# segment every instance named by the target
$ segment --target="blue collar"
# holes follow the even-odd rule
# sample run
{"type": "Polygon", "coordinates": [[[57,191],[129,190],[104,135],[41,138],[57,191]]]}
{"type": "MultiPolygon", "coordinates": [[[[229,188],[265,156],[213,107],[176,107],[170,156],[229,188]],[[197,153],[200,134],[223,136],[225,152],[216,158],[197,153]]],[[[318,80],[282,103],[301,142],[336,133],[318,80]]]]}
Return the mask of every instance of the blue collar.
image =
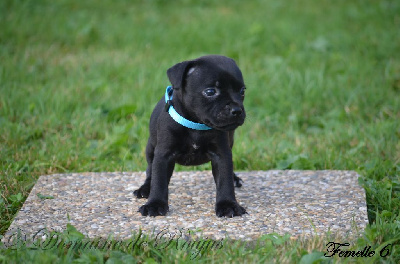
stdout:
{"type": "Polygon", "coordinates": [[[198,123],[193,122],[183,117],[179,114],[177,112],[172,105],[173,92],[173,88],[169,85],[166,90],[165,96],[165,100],[166,104],[165,109],[174,120],[178,123],[185,127],[196,130],[208,130],[213,129],[204,124],[198,123]]]}

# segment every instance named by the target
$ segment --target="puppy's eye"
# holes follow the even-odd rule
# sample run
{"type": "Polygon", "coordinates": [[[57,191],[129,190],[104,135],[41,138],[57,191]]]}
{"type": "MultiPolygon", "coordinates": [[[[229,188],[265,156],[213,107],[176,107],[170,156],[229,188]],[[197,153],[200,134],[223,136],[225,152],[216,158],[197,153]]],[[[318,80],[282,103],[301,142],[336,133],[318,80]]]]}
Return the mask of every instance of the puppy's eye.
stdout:
{"type": "Polygon", "coordinates": [[[246,89],[244,86],[242,89],[241,87],[240,94],[242,96],[246,95],[245,94],[245,89],[246,89]]]}
{"type": "Polygon", "coordinates": [[[209,97],[213,96],[217,94],[217,90],[213,88],[209,88],[203,91],[203,92],[205,95],[209,97]]]}

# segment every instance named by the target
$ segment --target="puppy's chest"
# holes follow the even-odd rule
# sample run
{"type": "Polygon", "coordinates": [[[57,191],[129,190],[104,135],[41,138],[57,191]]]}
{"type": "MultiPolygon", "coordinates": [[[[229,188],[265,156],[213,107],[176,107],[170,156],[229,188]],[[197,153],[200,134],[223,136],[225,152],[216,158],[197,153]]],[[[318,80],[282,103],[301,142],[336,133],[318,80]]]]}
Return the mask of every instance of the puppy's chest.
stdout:
{"type": "Polygon", "coordinates": [[[195,143],[197,142],[193,142],[192,145],[191,144],[193,150],[195,151],[199,150],[200,146],[197,144],[195,143]]]}
{"type": "Polygon", "coordinates": [[[184,165],[199,165],[209,161],[207,153],[208,151],[208,145],[204,142],[196,140],[190,139],[188,139],[181,143],[183,143],[179,149],[176,156],[176,160],[179,164],[184,165]]]}

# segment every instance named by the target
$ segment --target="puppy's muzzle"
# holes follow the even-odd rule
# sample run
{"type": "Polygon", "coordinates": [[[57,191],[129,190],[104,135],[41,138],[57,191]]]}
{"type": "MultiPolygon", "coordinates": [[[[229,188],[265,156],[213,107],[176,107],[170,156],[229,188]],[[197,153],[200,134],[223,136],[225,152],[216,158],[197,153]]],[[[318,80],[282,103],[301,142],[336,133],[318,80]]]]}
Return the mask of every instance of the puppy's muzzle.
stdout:
{"type": "Polygon", "coordinates": [[[234,122],[239,120],[242,119],[244,120],[245,116],[245,112],[243,107],[244,106],[239,104],[233,103],[229,104],[228,103],[225,107],[225,112],[227,116],[227,118],[233,121],[234,122]]]}
{"type": "Polygon", "coordinates": [[[242,108],[238,106],[233,106],[235,107],[231,107],[230,112],[231,116],[236,117],[237,117],[241,116],[243,112],[242,108]]]}

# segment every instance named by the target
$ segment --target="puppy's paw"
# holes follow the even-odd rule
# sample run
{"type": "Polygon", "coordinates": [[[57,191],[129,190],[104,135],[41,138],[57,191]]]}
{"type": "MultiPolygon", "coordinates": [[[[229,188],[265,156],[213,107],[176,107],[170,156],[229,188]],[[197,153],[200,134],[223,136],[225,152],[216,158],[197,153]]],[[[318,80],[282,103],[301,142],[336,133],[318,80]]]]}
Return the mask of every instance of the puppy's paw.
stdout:
{"type": "Polygon", "coordinates": [[[230,218],[236,216],[242,216],[242,215],[247,213],[246,210],[235,201],[221,201],[216,204],[216,215],[219,217],[228,217],[230,218]]]}
{"type": "Polygon", "coordinates": [[[169,210],[169,207],[167,203],[162,201],[151,201],[153,202],[148,202],[144,205],[139,208],[138,213],[139,211],[142,215],[143,216],[154,216],[152,217],[159,216],[165,216],[169,210]]]}
{"type": "Polygon", "coordinates": [[[240,188],[242,186],[243,180],[234,173],[234,186],[240,188]]]}
{"type": "Polygon", "coordinates": [[[134,196],[136,196],[138,198],[148,198],[149,196],[150,190],[150,186],[145,184],[144,183],[141,187],[133,192],[134,196]]]}

